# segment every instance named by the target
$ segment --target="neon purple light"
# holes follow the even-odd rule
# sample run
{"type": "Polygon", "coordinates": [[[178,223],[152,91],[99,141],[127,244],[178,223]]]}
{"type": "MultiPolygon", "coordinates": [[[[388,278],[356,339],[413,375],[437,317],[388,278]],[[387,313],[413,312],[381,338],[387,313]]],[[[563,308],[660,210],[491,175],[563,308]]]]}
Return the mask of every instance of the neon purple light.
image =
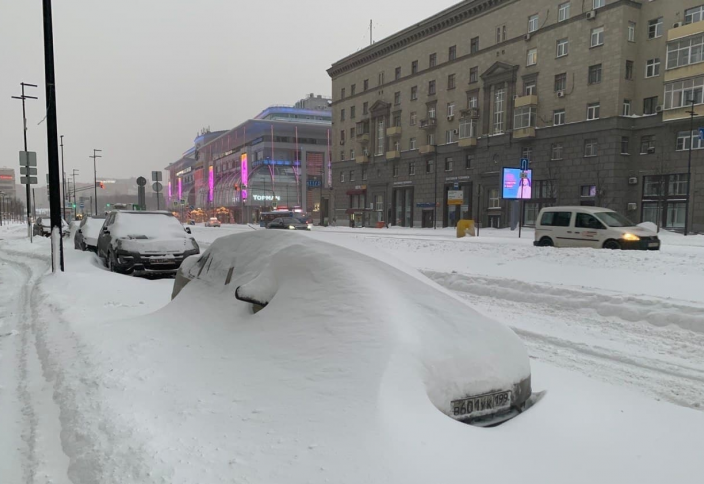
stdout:
{"type": "Polygon", "coordinates": [[[180,177],[178,180],[178,193],[179,201],[182,200],[182,180],[180,177]]]}
{"type": "Polygon", "coordinates": [[[172,184],[170,180],[168,183],[168,197],[170,201],[172,197],[172,184]]]}
{"type": "Polygon", "coordinates": [[[248,184],[248,163],[247,154],[245,153],[241,155],[241,173],[242,191],[241,189],[242,195],[242,199],[245,200],[247,199],[247,190],[246,188],[248,184]]]}
{"type": "Polygon", "coordinates": [[[209,166],[209,178],[208,182],[209,190],[209,201],[213,203],[214,197],[214,175],[213,166],[209,166]]]}

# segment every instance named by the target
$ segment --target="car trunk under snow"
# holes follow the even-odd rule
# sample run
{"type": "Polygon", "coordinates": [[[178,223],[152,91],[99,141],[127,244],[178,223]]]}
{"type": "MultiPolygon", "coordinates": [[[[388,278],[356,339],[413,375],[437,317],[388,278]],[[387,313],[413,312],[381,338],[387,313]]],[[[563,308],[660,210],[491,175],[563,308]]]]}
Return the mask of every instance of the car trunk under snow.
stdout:
{"type": "MultiPolygon", "coordinates": [[[[204,254],[186,261],[177,275],[173,296],[197,304],[216,304],[235,299],[252,304],[255,310],[232,320],[234,332],[241,325],[256,324],[263,329],[286,320],[293,331],[309,332],[311,341],[318,341],[326,346],[326,351],[316,356],[322,365],[328,364],[326,353],[337,345],[354,348],[354,355],[374,362],[377,383],[368,382],[381,394],[383,389],[377,387],[398,364],[423,386],[425,395],[417,394],[413,398],[427,398],[443,413],[455,419],[482,425],[500,422],[520,412],[531,394],[529,360],[523,344],[510,329],[479,314],[417,273],[393,267],[353,251],[288,232],[262,231],[217,239],[204,254]]],[[[312,350],[302,341],[292,340],[292,351],[305,353],[312,350]]],[[[351,372],[352,362],[348,362],[350,368],[340,368],[340,375],[351,372]]],[[[351,386],[348,391],[359,391],[351,386]]]]}

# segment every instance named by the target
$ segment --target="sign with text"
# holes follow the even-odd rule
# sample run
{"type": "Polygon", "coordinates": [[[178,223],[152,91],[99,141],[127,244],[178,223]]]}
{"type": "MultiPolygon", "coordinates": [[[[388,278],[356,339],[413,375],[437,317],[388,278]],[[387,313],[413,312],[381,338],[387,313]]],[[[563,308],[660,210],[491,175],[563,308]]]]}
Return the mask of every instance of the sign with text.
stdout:
{"type": "Polygon", "coordinates": [[[243,153],[241,156],[241,180],[242,184],[241,195],[243,200],[247,200],[247,190],[246,188],[248,184],[248,160],[247,153],[243,153]]]}
{"type": "Polygon", "coordinates": [[[19,154],[19,162],[20,166],[25,166],[36,167],[37,165],[36,156],[36,152],[32,152],[20,151],[19,154]]]}
{"type": "Polygon", "coordinates": [[[447,205],[462,205],[464,198],[464,194],[462,190],[449,190],[448,193],[447,205]]]}
{"type": "Polygon", "coordinates": [[[502,187],[502,198],[505,199],[513,200],[532,199],[532,170],[522,170],[519,168],[503,168],[502,187]]]}

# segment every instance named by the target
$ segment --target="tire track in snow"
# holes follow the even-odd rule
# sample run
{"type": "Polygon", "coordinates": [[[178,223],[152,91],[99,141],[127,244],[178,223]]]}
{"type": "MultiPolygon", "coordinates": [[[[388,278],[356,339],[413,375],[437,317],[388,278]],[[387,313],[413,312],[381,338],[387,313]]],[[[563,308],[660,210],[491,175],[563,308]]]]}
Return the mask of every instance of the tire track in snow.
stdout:
{"type": "Polygon", "coordinates": [[[704,334],[695,330],[682,330],[682,326],[699,328],[697,321],[704,316],[704,311],[698,305],[653,298],[645,299],[627,295],[599,294],[553,286],[524,283],[520,281],[426,271],[426,276],[469,301],[479,311],[510,326],[524,340],[532,357],[612,383],[631,386],[637,390],[679,405],[704,411],[704,334]],[[663,314],[677,312],[675,317],[659,321],[663,314]],[[664,321],[669,321],[674,325],[666,328],[664,321]]]}

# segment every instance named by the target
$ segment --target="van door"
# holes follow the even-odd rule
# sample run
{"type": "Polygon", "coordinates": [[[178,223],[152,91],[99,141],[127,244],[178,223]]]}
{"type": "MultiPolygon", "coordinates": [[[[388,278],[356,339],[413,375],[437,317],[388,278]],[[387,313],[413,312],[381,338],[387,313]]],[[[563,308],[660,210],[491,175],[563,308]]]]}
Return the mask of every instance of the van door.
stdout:
{"type": "Polygon", "coordinates": [[[550,237],[555,247],[567,247],[569,234],[573,213],[569,211],[560,211],[544,210],[540,216],[539,225],[539,230],[536,237],[539,241],[541,237],[550,237]]]}
{"type": "Polygon", "coordinates": [[[574,247],[589,247],[598,248],[602,245],[606,230],[606,226],[593,215],[586,213],[576,213],[573,233],[574,237],[574,247]]]}

